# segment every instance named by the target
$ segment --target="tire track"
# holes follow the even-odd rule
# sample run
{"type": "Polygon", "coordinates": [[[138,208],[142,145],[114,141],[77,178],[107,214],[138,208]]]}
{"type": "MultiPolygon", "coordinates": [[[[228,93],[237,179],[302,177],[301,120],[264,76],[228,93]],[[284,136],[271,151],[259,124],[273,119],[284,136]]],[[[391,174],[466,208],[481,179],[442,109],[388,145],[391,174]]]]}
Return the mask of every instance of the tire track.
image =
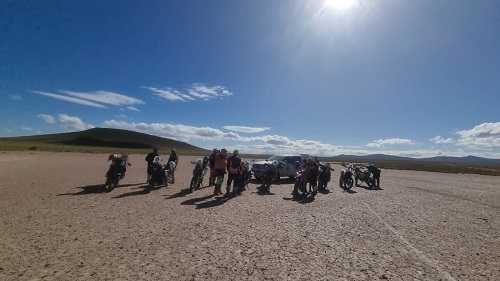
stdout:
{"type": "Polygon", "coordinates": [[[417,257],[438,271],[442,275],[443,275],[446,280],[453,281],[457,280],[449,273],[439,266],[437,262],[432,260],[425,255],[425,253],[417,248],[406,239],[403,234],[402,234],[391,226],[378,214],[366,203],[364,203],[368,210],[379,219],[379,221],[383,223],[387,229],[389,229],[399,240],[405,244],[407,248],[416,253],[417,257]]]}

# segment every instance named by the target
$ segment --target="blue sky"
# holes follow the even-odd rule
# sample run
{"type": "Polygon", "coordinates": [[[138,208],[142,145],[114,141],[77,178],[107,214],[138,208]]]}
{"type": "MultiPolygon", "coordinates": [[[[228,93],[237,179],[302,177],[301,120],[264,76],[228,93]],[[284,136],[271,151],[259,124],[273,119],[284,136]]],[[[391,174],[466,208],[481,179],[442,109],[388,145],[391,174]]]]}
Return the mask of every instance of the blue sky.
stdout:
{"type": "Polygon", "coordinates": [[[123,128],[179,140],[204,148],[240,149],[242,153],[307,153],[312,155],[367,154],[379,153],[415,157],[474,155],[500,159],[500,2],[495,0],[429,0],[411,1],[389,0],[243,0],[207,1],[203,0],[161,1],[0,1],[0,137],[45,134],[75,131],[96,127],[123,128]]]}

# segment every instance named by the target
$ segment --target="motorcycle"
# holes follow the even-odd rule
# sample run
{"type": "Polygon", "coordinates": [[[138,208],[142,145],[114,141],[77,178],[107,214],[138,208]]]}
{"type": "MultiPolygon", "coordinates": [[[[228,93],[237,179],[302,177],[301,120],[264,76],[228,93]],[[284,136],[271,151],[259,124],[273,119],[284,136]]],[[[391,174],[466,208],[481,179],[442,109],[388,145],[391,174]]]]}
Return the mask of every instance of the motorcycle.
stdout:
{"type": "Polygon", "coordinates": [[[313,188],[310,184],[308,186],[308,178],[310,173],[317,173],[316,169],[318,168],[311,165],[300,169],[297,171],[295,179],[294,188],[292,194],[295,197],[301,197],[310,194],[314,197],[317,193],[317,189],[313,188]]]}
{"type": "Polygon", "coordinates": [[[360,168],[356,168],[355,173],[355,178],[356,186],[360,186],[358,183],[358,181],[364,182],[371,188],[373,183],[373,179],[371,177],[371,173],[367,170],[361,170],[360,168]]]}
{"type": "Polygon", "coordinates": [[[322,191],[325,191],[327,188],[327,183],[330,182],[331,178],[331,171],[334,171],[333,167],[332,169],[330,163],[326,163],[325,165],[320,165],[320,169],[318,179],[318,189],[322,191]]]}
{"type": "Polygon", "coordinates": [[[240,186],[240,190],[245,190],[252,176],[252,174],[249,163],[246,163],[243,165],[242,172],[240,186]]]}
{"type": "Polygon", "coordinates": [[[195,163],[195,167],[193,171],[193,176],[190,185],[190,191],[193,192],[196,188],[200,188],[202,184],[204,176],[206,173],[208,169],[208,162],[204,162],[202,159],[198,159],[195,163]]]}
{"type": "Polygon", "coordinates": [[[128,159],[128,155],[124,154],[119,158],[115,155],[111,155],[107,160],[112,162],[106,174],[106,179],[104,187],[107,192],[110,192],[119,185],[119,181],[125,177],[126,169],[127,165],[131,165],[127,163],[128,159]]]}
{"type": "Polygon", "coordinates": [[[342,188],[347,189],[351,189],[354,183],[353,175],[352,172],[344,169],[342,169],[340,175],[339,182],[339,186],[342,188]]]}
{"type": "Polygon", "coordinates": [[[172,175],[174,172],[176,168],[176,166],[175,162],[171,161],[169,161],[164,167],[164,172],[166,180],[165,185],[167,188],[169,184],[172,183],[172,175]]]}
{"type": "Polygon", "coordinates": [[[118,167],[110,167],[110,168],[106,174],[106,180],[104,185],[105,191],[110,192],[119,185],[119,181],[124,177],[125,173],[119,171],[118,167]]]}
{"type": "Polygon", "coordinates": [[[165,168],[166,167],[161,164],[161,158],[158,156],[156,156],[153,161],[153,162],[150,166],[151,175],[151,179],[149,181],[149,188],[153,188],[157,185],[161,185],[166,186],[167,184],[167,180],[165,172],[165,168]]]}
{"type": "Polygon", "coordinates": [[[266,172],[264,176],[262,184],[257,188],[260,192],[270,193],[270,189],[273,182],[273,181],[277,179],[279,173],[279,169],[285,165],[283,162],[273,161],[272,163],[268,164],[266,164],[267,167],[266,172]]]}

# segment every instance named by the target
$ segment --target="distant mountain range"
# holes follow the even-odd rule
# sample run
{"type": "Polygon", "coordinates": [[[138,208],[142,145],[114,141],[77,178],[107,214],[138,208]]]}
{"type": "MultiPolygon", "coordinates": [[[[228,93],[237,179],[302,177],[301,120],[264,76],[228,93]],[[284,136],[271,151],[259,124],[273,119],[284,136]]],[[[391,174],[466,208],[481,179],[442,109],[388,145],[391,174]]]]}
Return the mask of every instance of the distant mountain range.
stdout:
{"type": "MultiPolygon", "coordinates": [[[[0,138],[0,149],[17,149],[26,150],[35,148],[40,150],[59,151],[93,151],[102,152],[106,151],[126,150],[132,152],[144,152],[149,151],[153,148],[159,148],[162,152],[161,154],[169,153],[171,148],[175,148],[179,154],[194,155],[209,155],[211,151],[194,146],[187,143],[133,131],[107,128],[95,128],[77,132],[19,137],[0,138]],[[83,149],[87,146],[87,150],[83,149]]],[[[500,159],[491,159],[472,156],[460,157],[453,157],[443,156],[427,158],[416,158],[404,157],[381,154],[375,154],[363,156],[351,155],[341,155],[326,158],[333,161],[357,162],[386,161],[425,162],[490,165],[500,165],[500,159]]]]}
{"type": "Polygon", "coordinates": [[[500,159],[492,159],[473,156],[459,157],[440,156],[427,158],[418,158],[404,157],[381,154],[374,154],[370,155],[363,156],[351,155],[340,155],[332,157],[335,160],[341,161],[342,160],[347,160],[360,162],[381,161],[403,161],[424,162],[445,163],[468,164],[491,165],[500,165],[500,159]]]}

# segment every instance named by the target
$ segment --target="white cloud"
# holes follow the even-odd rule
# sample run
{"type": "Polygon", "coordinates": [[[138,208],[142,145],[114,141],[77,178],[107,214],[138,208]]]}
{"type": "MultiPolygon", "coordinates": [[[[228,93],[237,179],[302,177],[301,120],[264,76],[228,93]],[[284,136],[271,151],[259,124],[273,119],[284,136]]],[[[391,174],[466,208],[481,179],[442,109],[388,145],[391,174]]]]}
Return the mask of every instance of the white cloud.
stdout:
{"type": "Polygon", "coordinates": [[[456,145],[464,146],[472,148],[487,148],[500,147],[500,121],[495,123],[485,123],[478,125],[473,128],[469,130],[463,130],[456,133],[459,137],[456,145]]]}
{"type": "Polygon", "coordinates": [[[201,99],[202,100],[208,100],[217,98],[221,98],[233,95],[234,94],[230,92],[223,86],[215,86],[209,87],[200,83],[196,83],[189,86],[183,90],[179,90],[168,87],[170,88],[161,89],[153,87],[142,87],[153,92],[153,94],[163,99],[174,101],[189,101],[201,99]]]}
{"type": "Polygon", "coordinates": [[[61,93],[81,99],[88,100],[95,102],[114,105],[118,106],[120,105],[124,105],[145,104],[142,100],[116,93],[104,91],[88,92],[78,92],[62,90],[61,93]]]}
{"type": "Polygon", "coordinates": [[[454,140],[451,138],[449,138],[445,139],[440,136],[436,136],[436,137],[430,139],[430,141],[432,141],[437,144],[450,144],[454,143],[454,140]]]}
{"type": "Polygon", "coordinates": [[[96,103],[81,99],[77,98],[60,95],[45,92],[37,91],[31,91],[31,92],[42,95],[57,99],[74,103],[82,105],[84,105],[101,108],[105,108],[107,107],[97,103],[96,103]]]}
{"type": "Polygon", "coordinates": [[[104,127],[116,128],[142,132],[176,140],[184,141],[186,142],[190,140],[221,140],[225,134],[220,130],[207,127],[195,127],[178,124],[160,123],[131,123],[123,121],[109,120],[102,123],[103,128],[104,127]]]}
{"type": "Polygon", "coordinates": [[[27,131],[32,131],[33,129],[29,127],[21,127],[22,130],[27,131]]]}
{"type": "Polygon", "coordinates": [[[367,144],[368,147],[376,147],[380,148],[381,147],[385,147],[385,145],[411,145],[415,144],[414,142],[408,139],[392,138],[388,139],[383,139],[375,140],[370,143],[367,144]]]}
{"type": "Polygon", "coordinates": [[[62,127],[69,131],[79,131],[94,128],[94,126],[89,124],[85,124],[80,118],[76,117],[69,116],[65,114],[58,114],[59,122],[61,122],[62,127]]]}
{"type": "Polygon", "coordinates": [[[265,131],[271,129],[268,127],[256,127],[238,126],[224,126],[223,128],[227,130],[240,132],[247,133],[257,133],[265,131]]]}
{"type": "Polygon", "coordinates": [[[46,123],[53,124],[55,123],[55,118],[50,115],[44,114],[40,114],[36,116],[44,120],[46,123]]]}
{"type": "Polygon", "coordinates": [[[21,101],[23,100],[21,95],[9,95],[10,99],[16,101],[21,101]]]}
{"type": "Polygon", "coordinates": [[[185,95],[184,96],[179,92],[175,90],[168,88],[164,90],[152,87],[142,87],[149,90],[153,92],[153,94],[163,99],[165,99],[175,101],[186,101],[186,97],[189,97],[185,95]]]}
{"type": "Polygon", "coordinates": [[[137,108],[130,106],[126,108],[131,111],[135,111],[139,112],[139,110],[137,108]]]}

